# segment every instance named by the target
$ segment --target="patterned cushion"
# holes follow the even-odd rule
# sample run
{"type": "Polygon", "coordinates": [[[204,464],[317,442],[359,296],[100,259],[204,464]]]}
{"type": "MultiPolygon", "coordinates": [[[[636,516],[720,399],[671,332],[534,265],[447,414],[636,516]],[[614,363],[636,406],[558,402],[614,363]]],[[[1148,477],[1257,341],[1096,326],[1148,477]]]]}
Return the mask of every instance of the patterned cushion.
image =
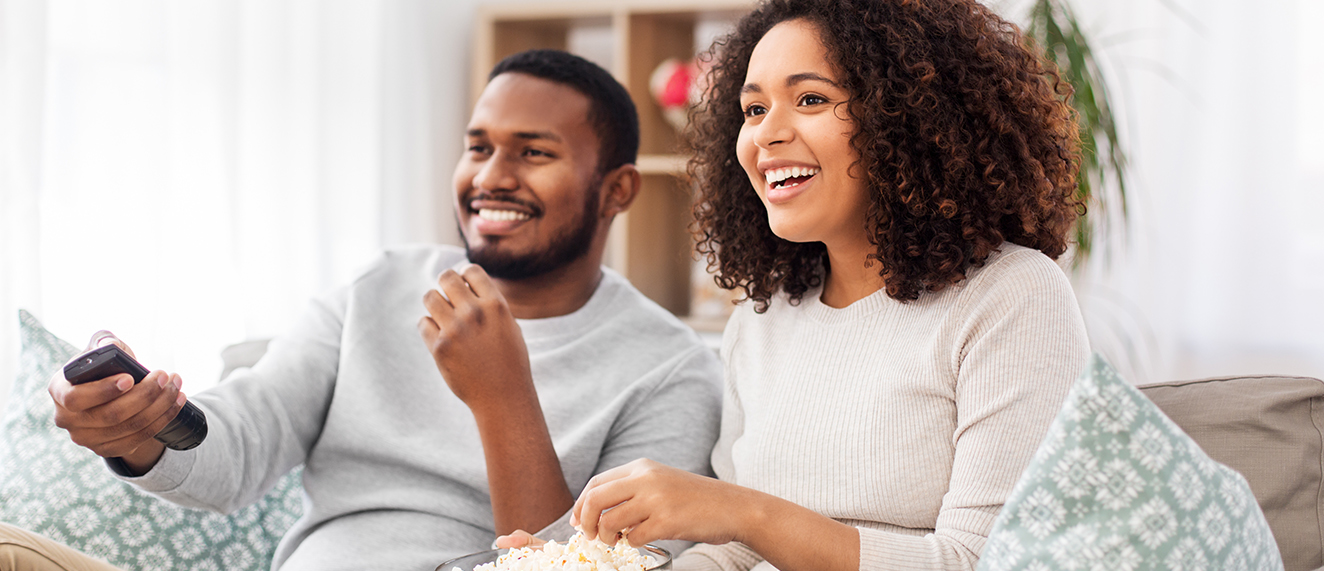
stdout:
{"type": "Polygon", "coordinates": [[[979,571],[1108,570],[1112,571],[1220,569],[1283,570],[1283,564],[1267,522],[1243,476],[1209,458],[1185,433],[1139,392],[1096,356],[1069,393],[1065,404],[998,517],[982,554],[979,571]]]}
{"type": "Polygon", "coordinates": [[[53,404],[45,389],[51,375],[79,351],[43,328],[32,315],[20,310],[22,350],[17,376],[0,427],[0,519],[57,540],[122,568],[140,570],[268,570],[279,539],[301,514],[302,505],[298,474],[289,474],[261,501],[228,516],[182,508],[147,495],[114,478],[99,457],[73,443],[64,431],[53,425],[53,404]]]}

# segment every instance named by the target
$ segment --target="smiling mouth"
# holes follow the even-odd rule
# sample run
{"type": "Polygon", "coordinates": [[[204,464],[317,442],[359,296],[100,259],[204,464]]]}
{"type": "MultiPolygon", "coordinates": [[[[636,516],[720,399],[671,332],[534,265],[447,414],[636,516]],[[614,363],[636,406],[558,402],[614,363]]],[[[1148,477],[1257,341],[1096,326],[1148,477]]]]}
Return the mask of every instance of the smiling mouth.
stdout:
{"type": "Polygon", "coordinates": [[[486,208],[477,210],[476,214],[485,220],[498,222],[521,221],[527,220],[532,217],[528,214],[520,211],[486,208]]]}
{"type": "Polygon", "coordinates": [[[467,211],[472,215],[483,221],[502,223],[518,223],[538,217],[543,213],[537,204],[510,196],[500,196],[489,193],[481,193],[471,197],[466,201],[467,211]]]}
{"type": "Polygon", "coordinates": [[[821,169],[806,167],[789,167],[785,168],[772,169],[764,173],[767,182],[772,189],[782,189],[797,186],[805,182],[817,174],[821,169]]]}

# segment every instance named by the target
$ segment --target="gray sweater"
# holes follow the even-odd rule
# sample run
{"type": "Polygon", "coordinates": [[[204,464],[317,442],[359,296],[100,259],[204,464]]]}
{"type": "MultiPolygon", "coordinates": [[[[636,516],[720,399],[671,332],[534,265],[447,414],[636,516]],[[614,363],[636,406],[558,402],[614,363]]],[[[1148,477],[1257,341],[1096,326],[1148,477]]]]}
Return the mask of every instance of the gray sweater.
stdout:
{"type": "MultiPolygon", "coordinates": [[[[240,369],[219,386],[191,397],[208,417],[209,435],[200,447],[184,452],[169,450],[148,474],[125,480],[177,504],[229,513],[258,499],[285,473],[304,463],[305,514],[283,538],[271,568],[286,570],[431,570],[448,558],[489,548],[495,536],[483,452],[472,413],[448,389],[415,327],[424,310],[421,299],[442,271],[464,261],[462,250],[431,246],[391,251],[355,282],[314,303],[289,334],[273,341],[267,354],[251,369],[240,369]]],[[[618,274],[604,268],[604,278],[586,305],[569,316],[519,321],[529,352],[535,385],[568,486],[576,496],[592,475],[643,456],[696,472],[710,473],[708,458],[717,435],[720,403],[720,364],[693,332],[646,298],[618,274]]]]}

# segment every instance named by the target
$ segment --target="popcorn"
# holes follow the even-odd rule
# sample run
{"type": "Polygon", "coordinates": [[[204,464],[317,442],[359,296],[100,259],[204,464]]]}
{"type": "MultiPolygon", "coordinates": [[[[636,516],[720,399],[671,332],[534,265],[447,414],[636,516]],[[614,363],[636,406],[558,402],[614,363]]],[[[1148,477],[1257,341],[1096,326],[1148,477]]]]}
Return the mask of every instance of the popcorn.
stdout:
{"type": "MultiPolygon", "coordinates": [[[[644,571],[657,565],[655,558],[643,554],[622,540],[612,547],[595,538],[585,538],[581,531],[563,545],[551,540],[540,547],[516,548],[499,557],[496,562],[476,566],[473,571],[644,571]]],[[[451,571],[465,571],[455,566],[451,571]]]]}

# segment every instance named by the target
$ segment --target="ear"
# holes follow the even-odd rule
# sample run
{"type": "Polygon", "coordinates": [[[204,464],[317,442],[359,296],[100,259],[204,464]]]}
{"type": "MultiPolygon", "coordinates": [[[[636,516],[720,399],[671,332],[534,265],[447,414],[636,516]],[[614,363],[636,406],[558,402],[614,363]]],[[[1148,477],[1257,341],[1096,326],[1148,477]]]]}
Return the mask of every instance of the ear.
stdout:
{"type": "Polygon", "coordinates": [[[626,211],[637,196],[642,186],[642,176],[634,164],[624,164],[609,172],[604,175],[601,188],[600,217],[609,220],[626,211]]]}

